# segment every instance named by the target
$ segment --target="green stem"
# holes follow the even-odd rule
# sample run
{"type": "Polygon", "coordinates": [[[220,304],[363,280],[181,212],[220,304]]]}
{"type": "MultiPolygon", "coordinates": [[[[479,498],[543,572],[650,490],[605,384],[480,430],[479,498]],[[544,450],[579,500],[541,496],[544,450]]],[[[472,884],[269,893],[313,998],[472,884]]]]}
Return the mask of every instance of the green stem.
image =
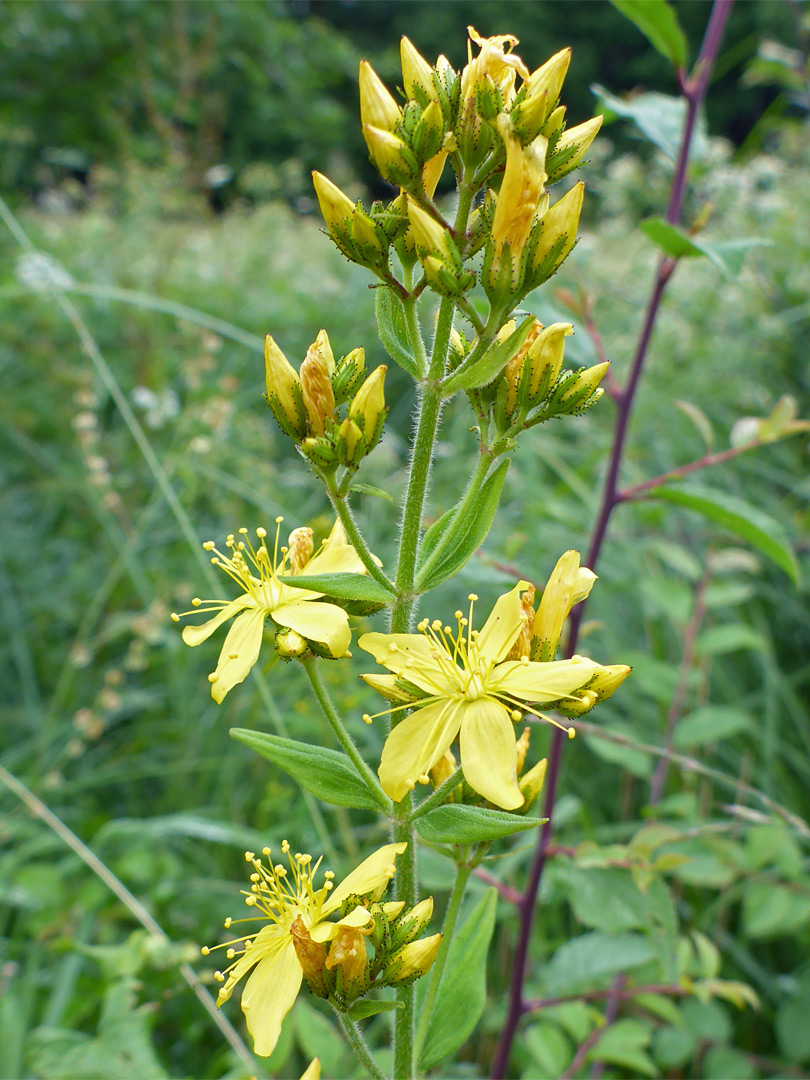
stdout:
{"type": "Polygon", "coordinates": [[[339,716],[323,683],[316,656],[303,657],[301,662],[308,676],[317,699],[327,720],[344,749],[379,805],[387,813],[391,812],[392,804],[380,787],[379,781],[361,755],[339,716]]]}
{"type": "Polygon", "coordinates": [[[456,527],[461,522],[467,521],[471,510],[480,494],[481,489],[485,481],[487,473],[494,459],[490,452],[482,452],[479,457],[478,463],[470,479],[467,489],[433,551],[420,569],[416,580],[417,587],[429,577],[430,572],[439,562],[454,538],[456,527]]]}
{"type": "Polygon", "coordinates": [[[417,1062],[422,1051],[438,994],[450,943],[459,912],[466,884],[472,870],[471,865],[461,864],[457,868],[457,874],[445,914],[442,930],[442,940],[430,974],[428,986],[421,1008],[421,1013],[416,1033],[414,1050],[417,1062]]]}
{"type": "MultiPolygon", "coordinates": [[[[441,409],[440,381],[444,377],[455,308],[454,300],[445,297],[440,304],[433,346],[419,405],[417,427],[413,445],[407,489],[400,525],[400,539],[395,580],[398,596],[391,608],[390,632],[410,632],[418,598],[414,587],[422,517],[441,409]]],[[[414,830],[409,818],[414,807],[411,793],[394,807],[393,840],[406,842],[408,846],[398,860],[396,880],[396,896],[412,907],[418,900],[414,830]]],[[[415,988],[411,985],[396,989],[397,1000],[404,1006],[396,1011],[394,1023],[394,1080],[411,1080],[414,1074],[413,1046],[415,1010],[415,988]]],[[[461,186],[454,227],[457,236],[465,232],[473,198],[473,189],[461,186]]],[[[407,325],[414,357],[424,356],[424,347],[415,307],[409,312],[406,304],[407,325]]]]}
{"type": "Polygon", "coordinates": [[[338,1016],[342,1030],[358,1059],[371,1076],[378,1080],[387,1080],[385,1074],[375,1061],[356,1023],[346,1014],[339,1011],[338,1016]]]}
{"type": "Polygon", "coordinates": [[[454,789],[460,784],[464,775],[460,766],[442,784],[413,811],[410,818],[411,822],[438,806],[442,805],[454,789]]]}
{"type": "Polygon", "coordinates": [[[334,476],[321,473],[321,477],[326,487],[327,492],[333,507],[343,526],[349,540],[370,576],[380,584],[393,593],[395,586],[377,564],[357,525],[348,502],[347,493],[341,492],[335,483],[334,476]]]}
{"type": "Polygon", "coordinates": [[[403,306],[408,334],[414,353],[419,365],[420,375],[424,376],[428,369],[428,361],[424,341],[419,324],[417,310],[417,297],[412,297],[403,302],[403,306]]]}

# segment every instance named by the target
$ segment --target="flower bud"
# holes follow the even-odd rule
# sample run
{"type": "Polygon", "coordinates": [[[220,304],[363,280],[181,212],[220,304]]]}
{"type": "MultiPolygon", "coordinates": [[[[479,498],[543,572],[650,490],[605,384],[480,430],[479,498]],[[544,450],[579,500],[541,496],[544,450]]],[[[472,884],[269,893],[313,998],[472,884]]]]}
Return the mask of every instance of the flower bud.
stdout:
{"type": "Polygon", "coordinates": [[[600,128],[604,117],[600,115],[563,133],[555,143],[553,150],[548,159],[549,182],[554,183],[575,169],[582,161],[600,128]]]}
{"type": "Polygon", "coordinates": [[[323,218],[331,237],[340,251],[352,261],[374,268],[384,261],[387,254],[387,247],[380,235],[376,224],[360,207],[355,204],[323,174],[313,171],[313,182],[323,218]]]}
{"type": "Polygon", "coordinates": [[[555,706],[558,712],[570,717],[577,717],[583,715],[596,705],[612,696],[618,688],[629,675],[632,669],[626,665],[606,665],[595,673],[583,692],[579,694],[580,700],[568,701],[555,706]]]}
{"type": "Polygon", "coordinates": [[[391,940],[391,951],[397,951],[417,938],[427,926],[432,918],[433,910],[433,897],[428,897],[399,917],[397,921],[391,940]]]}
{"type": "Polygon", "coordinates": [[[276,420],[284,432],[298,442],[306,435],[306,415],[303,400],[301,383],[299,377],[277,345],[271,335],[267,334],[264,347],[266,391],[268,404],[276,420]]]}
{"type": "Polygon", "coordinates": [[[365,455],[365,442],[361,429],[350,417],[346,417],[338,427],[336,434],[336,448],[337,456],[341,464],[349,467],[358,465],[365,455]]]}
{"type": "Polygon", "coordinates": [[[402,118],[402,112],[397,103],[368,62],[364,60],[359,65],[360,112],[362,124],[393,133],[402,118]]]}
{"type": "Polygon", "coordinates": [[[518,137],[524,145],[541,133],[546,134],[543,127],[556,106],[564,79],[570,62],[571,50],[567,48],[557,53],[533,73],[524,85],[524,93],[520,95],[510,115],[513,127],[518,137]]]}
{"type": "Polygon", "coordinates": [[[531,731],[530,727],[526,726],[523,731],[520,737],[516,742],[516,774],[519,778],[525,763],[525,759],[529,748],[531,731]]]}
{"type": "MultiPolygon", "coordinates": [[[[433,786],[437,788],[454,774],[457,768],[457,762],[455,757],[452,752],[448,749],[430,771],[430,775],[433,786]]],[[[454,796],[451,793],[451,802],[454,796]]]]}
{"type": "Polygon", "coordinates": [[[592,571],[580,566],[580,554],[573,549],[563,554],[557,562],[544,590],[533,624],[533,642],[531,660],[536,661],[550,661],[554,659],[565,619],[574,605],[587,597],[596,578],[592,571]]]}
{"type": "Polygon", "coordinates": [[[321,212],[328,229],[333,232],[336,226],[343,225],[353,217],[357,206],[333,183],[324,174],[313,170],[312,177],[321,212]]]}
{"type": "Polygon", "coordinates": [[[332,384],[336,405],[340,405],[350,398],[357,390],[366,374],[365,363],[365,351],[361,346],[353,350],[341,359],[332,378],[332,384]]]}
{"type": "Polygon", "coordinates": [[[548,141],[541,135],[524,148],[508,126],[508,121],[505,116],[499,126],[506,145],[506,164],[502,183],[497,198],[492,227],[492,238],[494,246],[494,257],[490,281],[498,276],[502,261],[506,258],[511,258],[511,284],[516,288],[520,281],[522,254],[529,238],[541,197],[545,191],[545,155],[548,141]]]}
{"type": "Polygon", "coordinates": [[[533,606],[535,595],[535,587],[530,584],[527,589],[520,594],[521,608],[521,630],[506,658],[510,659],[519,660],[530,655],[533,632],[533,626],[535,614],[533,606]]]}
{"type": "Polygon", "coordinates": [[[426,108],[417,122],[409,142],[410,147],[419,161],[426,162],[434,157],[441,150],[444,139],[444,126],[442,112],[438,102],[432,101],[426,108]]]}
{"type": "Polygon", "coordinates": [[[532,254],[530,271],[527,277],[531,282],[531,287],[535,288],[553,275],[574,247],[577,239],[577,230],[584,194],[584,185],[580,182],[555,203],[544,215],[532,254]]]}
{"type": "Polygon", "coordinates": [[[331,377],[335,367],[334,360],[326,332],[322,330],[313,344],[308,350],[300,370],[300,377],[303,400],[311,430],[320,435],[324,434],[327,422],[334,421],[335,400],[331,382],[331,377]]]}
{"type": "Polygon", "coordinates": [[[549,398],[546,406],[550,415],[578,414],[594,403],[592,399],[594,394],[599,393],[596,389],[610,366],[608,361],[571,374],[562,380],[549,398]]]}
{"type": "Polygon", "coordinates": [[[374,448],[380,439],[387,410],[384,395],[384,380],[387,369],[386,365],[380,365],[370,374],[357,392],[349,405],[348,418],[358,426],[364,439],[367,453],[374,448]]]}
{"type": "Polygon", "coordinates": [[[401,137],[383,129],[364,124],[363,133],[372,161],[382,176],[392,184],[411,189],[419,180],[421,176],[419,162],[401,137]]]}
{"type": "Polygon", "coordinates": [[[518,812],[526,813],[534,806],[542,790],[547,766],[547,759],[543,758],[523,776],[518,778],[518,785],[524,800],[518,812]]]}
{"type": "Polygon", "coordinates": [[[432,255],[451,266],[461,268],[461,259],[446,227],[438,222],[413,199],[408,199],[408,215],[412,234],[417,251],[421,258],[432,255]]]}
{"type": "Polygon", "coordinates": [[[531,372],[528,389],[529,405],[534,406],[545,400],[558,377],[563,363],[565,337],[573,335],[573,325],[568,323],[556,323],[544,328],[530,345],[527,360],[531,372]]]}
{"type": "Polygon", "coordinates": [[[320,468],[325,469],[334,468],[339,462],[337,449],[331,438],[324,436],[306,437],[300,444],[300,449],[307,458],[320,468]]]}
{"type": "Polygon", "coordinates": [[[275,645],[279,656],[285,660],[290,660],[301,656],[308,650],[309,646],[308,641],[297,632],[288,628],[282,628],[276,633],[275,640],[275,645]]]}
{"type": "Polygon", "coordinates": [[[418,51],[407,37],[403,36],[401,40],[400,49],[403,85],[406,95],[410,99],[421,99],[424,104],[428,99],[435,99],[436,92],[433,80],[433,70],[430,65],[418,51]]]}
{"type": "Polygon", "coordinates": [[[407,690],[401,687],[399,677],[395,675],[361,674],[360,678],[389,701],[403,703],[415,701],[414,695],[407,690]]]}
{"type": "Polygon", "coordinates": [[[323,971],[327,956],[327,951],[324,945],[312,939],[302,918],[299,914],[290,926],[290,932],[298,961],[302,969],[304,978],[310,990],[318,997],[326,998],[329,994],[323,971]]]}
{"type": "Polygon", "coordinates": [[[427,972],[435,960],[442,938],[442,934],[437,934],[426,938],[414,941],[406,945],[383,970],[383,978],[388,985],[403,985],[413,981],[427,972]]]}

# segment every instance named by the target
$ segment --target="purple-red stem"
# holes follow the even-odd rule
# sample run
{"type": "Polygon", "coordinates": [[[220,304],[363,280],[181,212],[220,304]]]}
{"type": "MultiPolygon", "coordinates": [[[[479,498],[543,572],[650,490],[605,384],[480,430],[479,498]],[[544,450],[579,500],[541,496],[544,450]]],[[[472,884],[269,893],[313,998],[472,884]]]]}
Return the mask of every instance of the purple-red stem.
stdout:
{"type": "MultiPolygon", "coordinates": [[[[552,820],[564,738],[563,732],[555,729],[552,738],[543,816],[548,818],[541,831],[523,897],[519,905],[520,929],[511,982],[507,1018],[494,1058],[491,1076],[495,1080],[503,1080],[513,1039],[524,1007],[523,991],[534,911],[552,832],[552,820]]],[[[596,566],[611,514],[618,502],[618,478],[630,414],[665,288],[676,266],[676,260],[666,257],[661,259],[627,382],[621,392],[616,395],[617,413],[613,441],[600,509],[591,539],[586,565],[592,569],[596,566]]],[[[674,225],[679,223],[685,194],[690,150],[699,111],[704,100],[733,0],[715,0],[697,61],[690,78],[679,75],[679,82],[688,107],[665,220],[674,225]]],[[[585,602],[574,610],[567,649],[570,656],[575,650],[585,602]]]]}

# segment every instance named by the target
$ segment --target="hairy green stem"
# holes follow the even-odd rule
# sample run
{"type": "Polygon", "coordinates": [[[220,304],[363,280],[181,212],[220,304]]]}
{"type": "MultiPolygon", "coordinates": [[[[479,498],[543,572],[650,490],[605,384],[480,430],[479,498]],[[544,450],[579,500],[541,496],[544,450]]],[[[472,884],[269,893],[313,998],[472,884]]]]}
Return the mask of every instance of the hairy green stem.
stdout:
{"type": "Polygon", "coordinates": [[[342,1030],[358,1059],[370,1075],[377,1080],[386,1080],[385,1074],[375,1061],[363,1036],[355,1022],[345,1013],[338,1013],[339,1020],[342,1030]]]}
{"type": "Polygon", "coordinates": [[[428,360],[424,342],[418,320],[417,305],[417,298],[413,297],[403,302],[403,308],[410,342],[419,365],[420,375],[424,377],[428,369],[428,360]]]}
{"type": "Polygon", "coordinates": [[[443,804],[451,793],[461,782],[463,778],[463,773],[460,765],[440,786],[415,809],[411,815],[412,822],[434,808],[443,804]]]}
{"type": "Polygon", "coordinates": [[[448,903],[442,928],[442,940],[430,974],[428,986],[422,1005],[415,1038],[415,1055],[417,1062],[422,1051],[440,987],[441,981],[450,943],[468,879],[473,867],[465,863],[457,866],[456,877],[448,903]]]}
{"type": "Polygon", "coordinates": [[[301,662],[307,674],[317,699],[326,718],[342,746],[379,805],[385,812],[390,813],[392,804],[380,787],[379,781],[360,753],[338,714],[323,682],[316,657],[311,656],[302,658],[301,662]]]}
{"type": "Polygon", "coordinates": [[[375,562],[374,557],[359,529],[349,506],[346,492],[341,492],[335,483],[334,476],[321,473],[321,477],[324,483],[330,500],[335,511],[343,526],[349,540],[370,576],[385,588],[393,592],[395,587],[393,583],[375,562]]]}

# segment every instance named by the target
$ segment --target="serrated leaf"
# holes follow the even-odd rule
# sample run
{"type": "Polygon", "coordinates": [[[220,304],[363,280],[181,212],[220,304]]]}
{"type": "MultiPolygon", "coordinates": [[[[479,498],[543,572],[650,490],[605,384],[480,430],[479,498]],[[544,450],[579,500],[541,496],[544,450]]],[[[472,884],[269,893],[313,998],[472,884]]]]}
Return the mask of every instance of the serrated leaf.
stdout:
{"type": "Polygon", "coordinates": [[[737,707],[712,705],[699,708],[680,719],[674,733],[673,744],[676,749],[682,750],[732,736],[751,729],[753,722],[749,715],[737,707]]]}
{"type": "Polygon", "coordinates": [[[343,599],[385,604],[391,604],[394,594],[373,579],[363,574],[345,573],[328,573],[324,574],[300,575],[279,575],[278,580],[284,584],[343,599]]]}
{"type": "Polygon", "coordinates": [[[733,496],[710,489],[694,486],[688,488],[663,485],[647,493],[650,498],[659,498],[676,505],[693,510],[746,540],[777,564],[795,583],[799,584],[799,567],[794,553],[780,524],[760,510],[733,496]]]}
{"type": "Polygon", "coordinates": [[[403,302],[389,287],[381,287],[376,290],[375,307],[379,337],[383,346],[394,361],[416,380],[420,379],[423,373],[420,365],[412,351],[403,302]]]}
{"type": "Polygon", "coordinates": [[[490,809],[450,804],[430,811],[414,820],[414,825],[421,838],[430,843],[462,844],[493,840],[536,827],[541,821],[537,818],[528,818],[490,809]]]}
{"type": "Polygon", "coordinates": [[[351,1020],[357,1021],[380,1013],[404,1008],[404,1003],[399,1001],[379,1000],[361,1000],[355,1002],[349,1010],[348,1015],[351,1020]]]}
{"type": "Polygon", "coordinates": [[[467,367],[462,366],[445,381],[442,391],[443,396],[448,397],[462,389],[468,390],[486,385],[495,378],[524,343],[535,320],[534,315],[528,315],[507,338],[500,342],[496,342],[488,348],[484,355],[467,367]]]}
{"type": "MultiPolygon", "coordinates": [[[[619,98],[600,85],[595,84],[590,88],[598,97],[606,112],[634,122],[646,139],[658,147],[671,161],[675,161],[679,151],[686,112],[686,104],[684,99],[654,92],[638,94],[626,99],[619,98]]],[[[702,159],[708,145],[705,132],[705,123],[701,117],[697,122],[692,154],[694,160],[702,159]]]]}
{"type": "Polygon", "coordinates": [[[348,490],[351,492],[356,492],[382,498],[389,502],[393,502],[393,496],[388,492],[382,489],[366,483],[361,482],[351,484],[348,490]]]}
{"type": "Polygon", "coordinates": [[[627,18],[635,24],[657,51],[671,62],[676,69],[685,67],[687,59],[687,41],[674,9],[666,0],[611,0],[614,6],[627,18]]]}
{"type": "MultiPolygon", "coordinates": [[[[417,588],[421,591],[432,589],[458,571],[467,562],[483,543],[491,527],[497,508],[506,474],[510,463],[508,459],[501,463],[487,479],[482,487],[473,512],[467,522],[460,522],[450,545],[437,563],[425,574],[423,570],[417,574],[417,588]]],[[[442,526],[436,531],[431,550],[435,549],[439,538],[450,524],[447,514],[431,527],[442,526]]],[[[427,566],[427,559],[422,565],[427,566]]]]}
{"type": "Polygon", "coordinates": [[[314,746],[262,732],[236,728],[230,730],[231,737],[251,748],[281,768],[296,780],[302,788],[323,801],[340,806],[378,810],[380,805],[352,763],[349,757],[341,752],[320,746],[314,746]]]}
{"type": "Polygon", "coordinates": [[[460,1047],[473,1031],[483,1011],[486,1000],[486,965],[488,946],[494,929],[497,894],[495,888],[490,887],[451,939],[446,965],[419,1064],[421,1070],[428,1070],[460,1047]]]}
{"type": "Polygon", "coordinates": [[[676,258],[705,256],[728,278],[733,278],[739,275],[748,251],[756,247],[769,246],[770,240],[759,238],[744,238],[728,241],[714,241],[706,240],[699,236],[688,236],[679,228],[659,218],[651,218],[641,223],[640,229],[666,254],[676,258]]]}

